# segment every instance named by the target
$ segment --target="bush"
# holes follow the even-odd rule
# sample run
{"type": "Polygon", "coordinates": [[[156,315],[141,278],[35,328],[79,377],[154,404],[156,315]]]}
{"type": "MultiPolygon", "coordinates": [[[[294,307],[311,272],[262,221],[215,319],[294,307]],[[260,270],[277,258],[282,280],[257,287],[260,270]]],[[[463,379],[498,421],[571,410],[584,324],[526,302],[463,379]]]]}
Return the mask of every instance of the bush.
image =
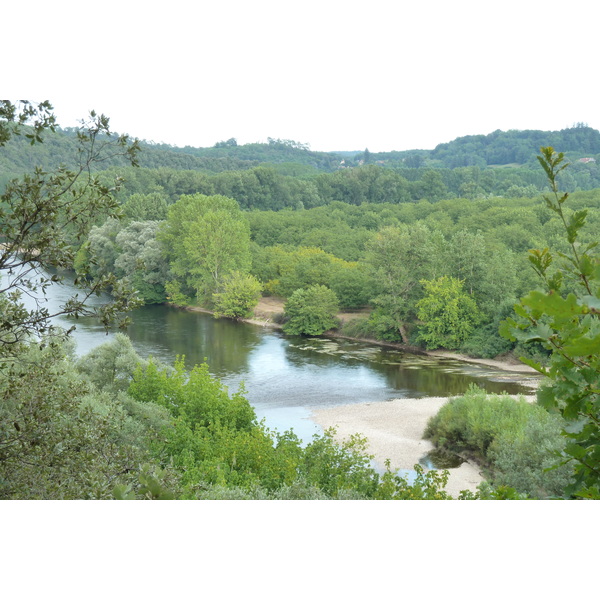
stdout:
{"type": "Polygon", "coordinates": [[[555,415],[549,414],[540,406],[526,402],[523,398],[517,400],[505,395],[486,395],[485,391],[472,386],[464,396],[455,398],[442,407],[438,414],[429,421],[424,437],[431,439],[435,444],[450,450],[472,452],[488,467],[493,484],[514,487],[518,493],[541,497],[561,495],[569,481],[568,471],[563,467],[546,471],[557,464],[556,454],[564,448],[564,439],[560,433],[562,420],[555,415]]]}
{"type": "Polygon", "coordinates": [[[373,327],[369,317],[362,316],[352,319],[351,319],[344,323],[341,328],[341,333],[346,336],[350,337],[363,339],[374,338],[376,337],[376,332],[373,327]]]}
{"type": "Polygon", "coordinates": [[[552,415],[546,412],[538,411],[535,418],[528,421],[523,429],[516,435],[499,435],[488,450],[488,456],[495,468],[494,484],[514,487],[519,492],[524,492],[536,497],[560,496],[571,481],[571,468],[566,464],[556,467],[557,455],[564,449],[565,439],[560,434],[562,420],[556,415],[552,415]]]}
{"type": "Polygon", "coordinates": [[[368,321],[365,325],[365,331],[371,331],[374,338],[378,340],[383,340],[391,342],[403,342],[402,336],[398,328],[398,324],[394,317],[386,314],[384,310],[380,308],[376,308],[369,317],[368,321]]]}
{"type": "Polygon", "coordinates": [[[284,332],[293,335],[318,335],[339,325],[336,316],[339,309],[338,301],[334,292],[322,285],[314,285],[304,289],[299,289],[294,292],[285,305],[284,310],[287,321],[283,327],[284,332]]]}
{"type": "Polygon", "coordinates": [[[261,296],[262,287],[260,283],[254,276],[235,271],[225,277],[220,292],[213,294],[213,301],[215,309],[214,315],[218,318],[222,316],[235,319],[246,318],[252,316],[254,307],[256,306],[261,296]]]}
{"type": "Polygon", "coordinates": [[[456,349],[467,339],[480,319],[480,313],[474,300],[463,290],[462,281],[451,277],[444,276],[435,280],[420,280],[427,294],[417,303],[418,317],[423,323],[423,328],[420,337],[428,349],[443,347],[449,349],[456,349]]]}

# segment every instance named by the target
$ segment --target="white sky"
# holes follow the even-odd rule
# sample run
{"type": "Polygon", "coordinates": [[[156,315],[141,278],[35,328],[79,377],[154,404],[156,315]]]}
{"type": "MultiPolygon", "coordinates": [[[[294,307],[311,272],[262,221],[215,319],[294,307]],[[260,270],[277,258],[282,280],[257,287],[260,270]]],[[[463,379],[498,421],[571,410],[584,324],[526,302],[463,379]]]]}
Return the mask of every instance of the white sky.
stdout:
{"type": "Polygon", "coordinates": [[[489,133],[497,129],[561,129],[582,121],[600,130],[598,59],[598,21],[600,6],[595,0],[564,1],[384,0],[307,0],[300,2],[261,0],[173,0],[166,2],[127,0],[33,2],[3,7],[2,48],[2,98],[50,99],[62,126],[72,126],[92,108],[109,116],[114,130],[147,140],[178,145],[207,146],[235,136],[239,143],[266,141],[267,137],[291,139],[309,144],[313,150],[368,150],[377,151],[429,148],[463,135],[489,133]]]}

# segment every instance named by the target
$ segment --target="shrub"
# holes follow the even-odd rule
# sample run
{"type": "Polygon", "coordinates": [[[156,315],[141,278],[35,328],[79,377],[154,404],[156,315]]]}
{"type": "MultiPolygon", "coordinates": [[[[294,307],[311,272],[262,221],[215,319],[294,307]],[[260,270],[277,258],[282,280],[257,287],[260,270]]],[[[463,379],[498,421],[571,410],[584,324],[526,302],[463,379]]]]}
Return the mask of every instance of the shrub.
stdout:
{"type": "Polygon", "coordinates": [[[517,400],[505,395],[487,395],[483,390],[472,386],[464,396],[455,398],[442,407],[438,414],[430,420],[424,435],[436,444],[451,450],[474,452],[490,471],[490,478],[494,484],[513,487],[520,493],[536,497],[560,496],[569,482],[568,470],[562,467],[550,470],[559,461],[556,455],[564,446],[564,439],[560,433],[562,420],[555,415],[550,415],[540,406],[526,402],[523,398],[517,400]]]}
{"type": "Polygon", "coordinates": [[[220,291],[213,294],[213,301],[215,309],[214,314],[217,318],[224,316],[225,317],[237,319],[250,317],[261,296],[261,291],[262,287],[260,283],[254,276],[242,273],[238,271],[235,271],[224,278],[220,291]]]}
{"type": "Polygon", "coordinates": [[[299,289],[294,292],[285,305],[284,310],[287,320],[283,328],[286,333],[296,335],[318,335],[337,326],[338,322],[336,315],[339,309],[337,297],[333,291],[322,285],[314,285],[304,289],[299,289]]]}
{"type": "Polygon", "coordinates": [[[421,283],[424,287],[426,295],[417,303],[418,317],[423,323],[423,329],[420,337],[425,343],[428,349],[443,347],[449,349],[456,349],[466,340],[480,319],[480,313],[474,300],[463,290],[462,281],[451,277],[444,276],[438,279],[429,281],[421,279],[421,283]]]}
{"type": "Polygon", "coordinates": [[[375,338],[376,334],[368,317],[364,316],[359,316],[359,317],[351,319],[342,324],[341,331],[345,336],[364,339],[375,338]]]}

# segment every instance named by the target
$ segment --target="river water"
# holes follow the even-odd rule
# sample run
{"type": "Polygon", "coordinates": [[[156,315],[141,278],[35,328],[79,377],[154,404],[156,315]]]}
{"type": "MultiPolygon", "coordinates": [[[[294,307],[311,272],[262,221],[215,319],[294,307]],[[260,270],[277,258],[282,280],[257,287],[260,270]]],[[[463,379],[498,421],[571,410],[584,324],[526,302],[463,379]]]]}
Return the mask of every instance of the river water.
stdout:
{"type": "MultiPolygon", "coordinates": [[[[210,315],[161,305],[141,307],[130,314],[132,322],[127,331],[137,352],[145,358],[151,356],[171,365],[177,355],[184,355],[187,368],[206,360],[212,374],[218,377],[234,392],[242,383],[246,391],[245,395],[254,407],[259,418],[265,418],[268,427],[282,431],[292,428],[299,437],[307,441],[320,430],[310,419],[311,408],[362,402],[382,402],[401,397],[446,396],[462,394],[472,382],[492,393],[523,393],[528,391],[519,384],[503,380],[507,374],[490,368],[453,360],[418,356],[364,343],[323,337],[287,336],[272,328],[214,318],[210,315]]],[[[77,352],[80,356],[114,336],[115,332],[106,334],[101,324],[87,317],[77,320],[58,318],[57,323],[67,328],[76,323],[74,338],[77,343],[77,352]]],[[[46,306],[52,311],[77,291],[67,280],[63,286],[53,286],[46,306]]],[[[107,300],[102,297],[93,299],[97,304],[107,300]]]]}

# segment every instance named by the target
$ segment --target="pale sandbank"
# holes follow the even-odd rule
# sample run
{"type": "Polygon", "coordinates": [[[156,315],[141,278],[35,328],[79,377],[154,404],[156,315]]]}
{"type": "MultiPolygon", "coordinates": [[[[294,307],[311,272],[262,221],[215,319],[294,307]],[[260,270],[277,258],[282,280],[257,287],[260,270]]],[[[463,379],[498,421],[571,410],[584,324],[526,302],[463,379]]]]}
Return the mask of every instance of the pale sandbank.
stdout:
{"type": "MultiPolygon", "coordinates": [[[[374,456],[375,462],[382,467],[389,458],[391,470],[402,469],[411,469],[435,447],[429,440],[422,439],[428,422],[450,398],[444,397],[424,397],[422,398],[401,398],[383,402],[361,403],[313,410],[311,419],[325,429],[332,427],[336,428],[336,440],[341,441],[357,433],[368,439],[368,453],[374,456]]],[[[457,468],[448,469],[450,476],[445,490],[456,499],[462,489],[477,492],[477,487],[484,479],[477,464],[467,461],[457,468]]]]}

